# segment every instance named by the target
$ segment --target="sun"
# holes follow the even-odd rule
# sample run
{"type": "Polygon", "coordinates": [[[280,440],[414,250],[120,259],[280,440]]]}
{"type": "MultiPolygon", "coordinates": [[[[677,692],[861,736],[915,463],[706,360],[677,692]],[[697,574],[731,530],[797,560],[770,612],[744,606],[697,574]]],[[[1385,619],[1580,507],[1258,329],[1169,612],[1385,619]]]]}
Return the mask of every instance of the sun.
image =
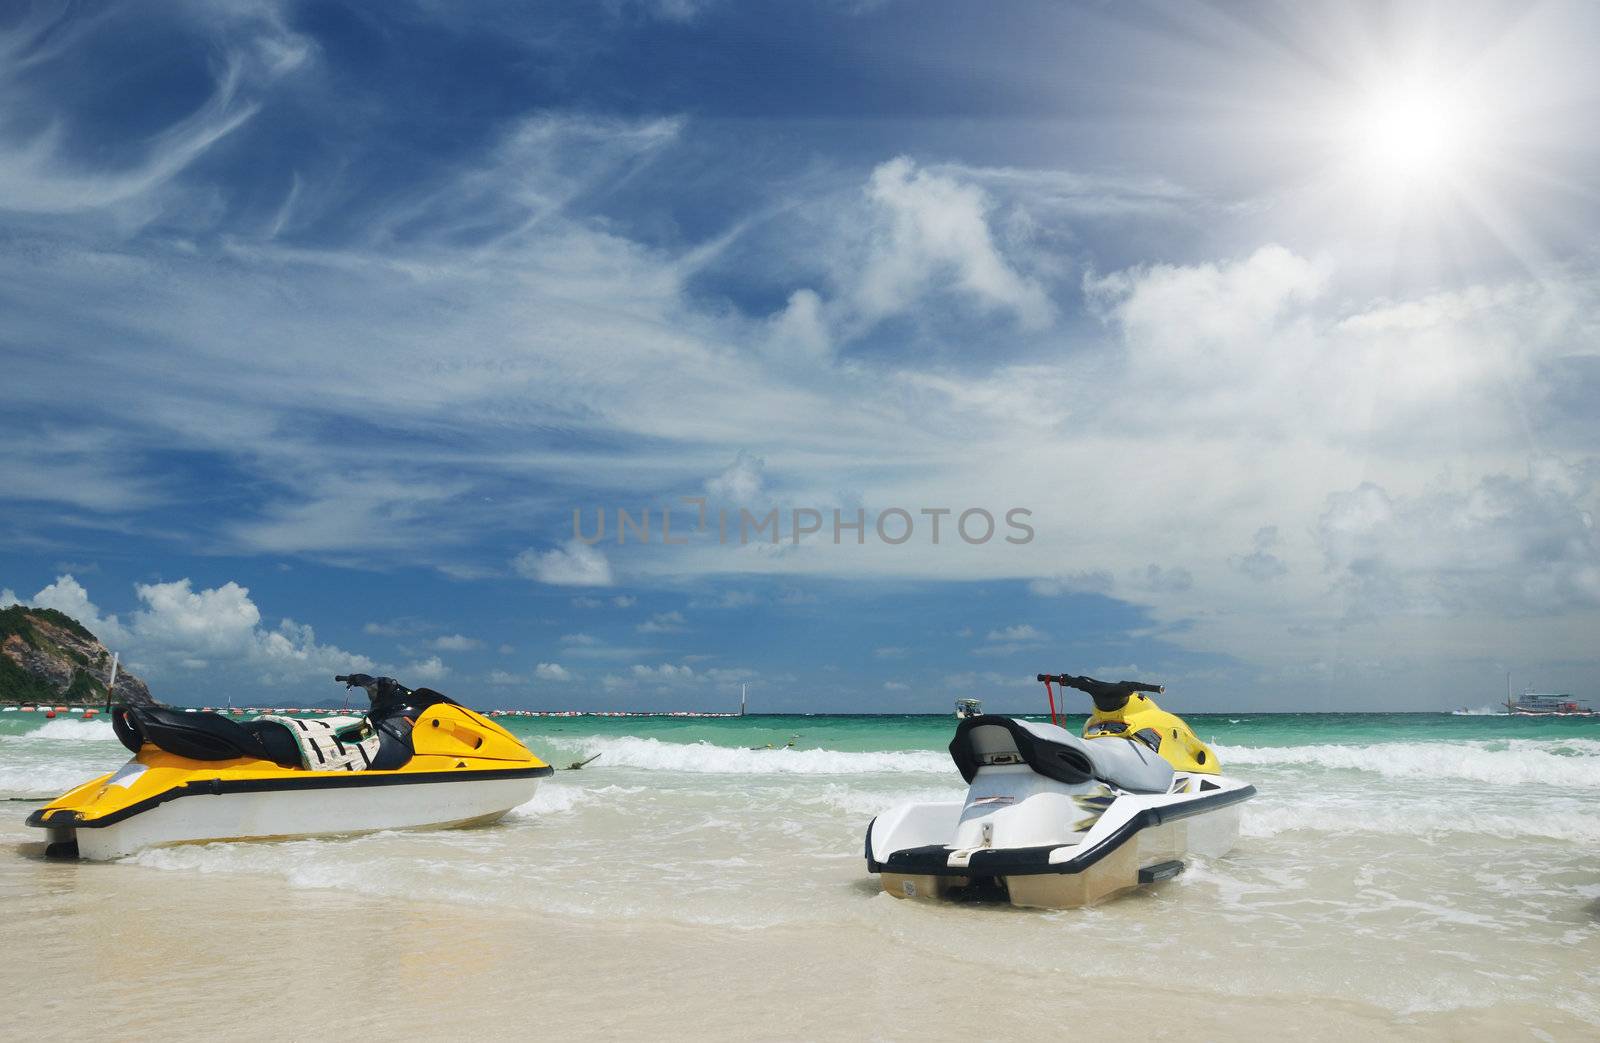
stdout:
{"type": "Polygon", "coordinates": [[[1439,83],[1411,80],[1386,84],[1367,93],[1356,106],[1348,122],[1349,146],[1361,169],[1376,188],[1403,192],[1459,178],[1471,163],[1477,142],[1474,105],[1459,92],[1439,83]]]}

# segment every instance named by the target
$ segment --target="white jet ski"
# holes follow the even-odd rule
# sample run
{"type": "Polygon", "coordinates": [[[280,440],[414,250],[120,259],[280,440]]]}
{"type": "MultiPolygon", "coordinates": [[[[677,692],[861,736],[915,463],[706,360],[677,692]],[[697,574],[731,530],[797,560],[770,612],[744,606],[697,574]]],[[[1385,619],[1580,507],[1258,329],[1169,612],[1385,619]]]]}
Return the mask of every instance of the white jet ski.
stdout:
{"type": "Polygon", "coordinates": [[[866,837],[866,860],[887,893],[905,898],[1006,899],[1016,906],[1062,908],[1093,904],[1133,888],[1177,876],[1189,855],[1221,856],[1237,841],[1241,804],[1255,794],[1254,786],[1222,775],[1216,757],[1180,718],[1160,709],[1147,693],[1163,693],[1162,686],[1040,674],[1050,694],[1051,724],[987,714],[961,720],[949,750],[969,789],[965,801],[905,804],[886,811],[871,822],[866,837]],[[1097,706],[1080,737],[1055,724],[1054,683],[1089,693],[1097,706]]]}

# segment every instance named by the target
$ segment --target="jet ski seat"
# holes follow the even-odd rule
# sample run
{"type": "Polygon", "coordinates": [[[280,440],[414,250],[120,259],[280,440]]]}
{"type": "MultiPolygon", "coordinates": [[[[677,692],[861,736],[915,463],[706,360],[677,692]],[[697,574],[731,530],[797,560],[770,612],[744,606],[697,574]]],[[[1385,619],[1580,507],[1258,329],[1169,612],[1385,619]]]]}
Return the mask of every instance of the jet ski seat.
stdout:
{"type": "Polygon", "coordinates": [[[244,757],[272,761],[286,767],[300,767],[300,750],[294,738],[283,725],[268,721],[237,722],[220,714],[205,712],[189,713],[164,707],[122,705],[115,708],[112,718],[114,732],[125,747],[136,754],[146,742],[176,756],[203,761],[229,760],[244,757]]]}
{"type": "Polygon", "coordinates": [[[1007,764],[1024,763],[1040,775],[1073,785],[1095,779],[1131,793],[1165,793],[1170,790],[1174,773],[1172,765],[1140,742],[1119,737],[1085,740],[1056,725],[1024,721],[997,715],[983,715],[962,720],[949,747],[957,767],[969,785],[981,767],[1007,764]]]}

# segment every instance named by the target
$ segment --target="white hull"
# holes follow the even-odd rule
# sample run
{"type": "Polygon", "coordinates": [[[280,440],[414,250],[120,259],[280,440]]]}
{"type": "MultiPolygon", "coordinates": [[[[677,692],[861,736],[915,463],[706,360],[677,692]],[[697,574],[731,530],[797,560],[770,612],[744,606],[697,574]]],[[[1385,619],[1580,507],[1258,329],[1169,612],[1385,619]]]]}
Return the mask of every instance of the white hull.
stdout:
{"type": "MultiPolygon", "coordinates": [[[[1237,842],[1241,810],[1237,804],[1186,819],[1140,828],[1130,839],[1116,845],[1091,864],[1075,872],[1032,872],[1024,874],[1001,874],[992,877],[881,872],[880,879],[884,892],[899,898],[946,899],[963,896],[975,885],[989,879],[1004,888],[1004,897],[1018,907],[1060,909],[1094,905],[1141,886],[1176,876],[1184,867],[1186,859],[1193,856],[1216,857],[1226,853],[1237,842]]],[[[1061,868],[1070,866],[1070,858],[1063,858],[1061,868]]]]}
{"type": "Polygon", "coordinates": [[[464,779],[389,785],[191,795],[163,803],[105,827],[48,829],[51,844],[76,841],[79,858],[108,861],[153,846],[222,840],[295,838],[364,833],[395,829],[449,828],[493,821],[533,797],[538,778],[464,779]]]}
{"type": "Polygon", "coordinates": [[[1043,777],[1024,765],[982,768],[965,801],[899,805],[882,814],[869,827],[866,853],[870,871],[878,872],[884,892],[903,898],[1003,897],[1019,907],[1067,908],[1094,904],[1131,889],[1176,875],[1190,856],[1218,857],[1237,842],[1243,801],[1254,794],[1253,786],[1213,775],[1176,775],[1171,793],[1130,793],[1097,781],[1071,785],[1043,777]]]}

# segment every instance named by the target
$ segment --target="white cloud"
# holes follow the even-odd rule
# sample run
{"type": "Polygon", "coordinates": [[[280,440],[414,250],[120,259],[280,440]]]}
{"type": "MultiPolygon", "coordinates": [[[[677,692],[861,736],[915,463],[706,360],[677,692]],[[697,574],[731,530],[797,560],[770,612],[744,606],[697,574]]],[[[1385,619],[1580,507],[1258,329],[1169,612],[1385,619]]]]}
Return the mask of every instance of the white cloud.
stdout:
{"type": "Polygon", "coordinates": [[[402,668],[407,681],[435,682],[441,680],[449,674],[449,669],[438,656],[431,656],[427,658],[411,663],[402,668]]]}
{"type": "Polygon", "coordinates": [[[1281,320],[1323,293],[1329,280],[1326,269],[1278,245],[1263,247],[1241,262],[1187,266],[1159,265],[1137,268],[1084,282],[1087,292],[1110,311],[1126,340],[1139,376],[1162,383],[1211,386],[1243,374],[1251,383],[1275,374],[1270,339],[1282,333],[1281,320]]]}
{"type": "Polygon", "coordinates": [[[655,665],[633,664],[624,675],[610,674],[601,677],[601,684],[606,690],[614,691],[638,688],[646,688],[661,691],[684,688],[701,681],[691,666],[666,663],[655,665]]]}
{"type": "Polygon", "coordinates": [[[1011,312],[1027,328],[1038,329],[1050,324],[1054,308],[1041,286],[1018,273],[1000,254],[988,224],[991,201],[982,188],[949,175],[920,170],[903,156],[876,167],[865,192],[881,217],[870,255],[855,292],[855,303],[868,318],[886,317],[910,309],[919,298],[942,284],[950,284],[980,306],[1011,312]]]}
{"type": "Polygon", "coordinates": [[[1182,593],[1191,590],[1194,582],[1192,574],[1186,569],[1179,567],[1163,567],[1151,562],[1142,570],[1135,570],[1132,574],[1130,580],[1132,584],[1142,587],[1158,595],[1164,595],[1182,593]]]}
{"type": "Polygon", "coordinates": [[[594,646],[600,644],[599,639],[591,635],[583,633],[575,633],[561,636],[559,640],[563,644],[577,646],[594,646]]]}
{"type": "Polygon", "coordinates": [[[671,611],[653,615],[647,622],[637,625],[636,630],[642,633],[672,633],[681,632],[687,629],[685,617],[679,611],[671,611]]]}
{"type": "Polygon", "coordinates": [[[13,142],[0,164],[0,208],[41,213],[62,213],[113,205],[145,194],[162,185],[255,114],[259,106],[238,101],[240,69],[232,64],[223,74],[211,99],[191,116],[152,137],[148,157],[134,165],[115,172],[90,172],[76,169],[64,159],[59,125],[47,128],[26,142],[13,142]]]}
{"type": "Polygon", "coordinates": [[[767,349],[780,361],[815,365],[827,360],[831,353],[832,338],[822,300],[816,292],[810,289],[801,289],[792,293],[784,309],[769,319],[767,349]]]}
{"type": "Polygon", "coordinates": [[[663,663],[653,667],[641,664],[635,664],[630,669],[631,676],[639,680],[666,683],[681,683],[693,679],[696,673],[690,666],[663,663]]]}
{"type": "Polygon", "coordinates": [[[21,603],[15,592],[8,588],[0,589],[0,609],[10,607],[21,603]]]}
{"type": "Polygon", "coordinates": [[[1014,654],[1023,650],[1035,648],[1049,641],[1049,636],[1030,624],[1017,624],[1010,626],[990,630],[985,636],[983,644],[971,650],[974,655],[999,656],[1014,654]]]}
{"type": "Polygon", "coordinates": [[[626,608],[633,607],[637,602],[637,598],[631,595],[617,595],[610,598],[603,598],[588,596],[579,596],[572,599],[574,607],[589,609],[600,608],[609,605],[619,608],[626,608]]]}
{"type": "Polygon", "coordinates": [[[525,577],[544,583],[561,586],[609,586],[612,582],[611,567],[603,552],[574,538],[562,546],[541,552],[530,549],[523,551],[514,561],[515,569],[525,577]]]}
{"type": "Polygon", "coordinates": [[[261,617],[246,588],[230,581],[217,588],[194,591],[188,578],[172,582],[136,586],[136,592],[146,607],[132,615],[132,626],[143,642],[194,652],[217,654],[237,654],[247,648],[257,635],[261,617]]]}
{"type": "Polygon", "coordinates": [[[482,641],[459,634],[438,637],[432,642],[432,646],[441,651],[469,651],[482,647],[482,641]]]}
{"type": "Polygon", "coordinates": [[[490,672],[488,676],[488,683],[497,686],[512,686],[526,684],[526,679],[516,674],[497,669],[490,672]]]}
{"type": "Polygon", "coordinates": [[[547,662],[539,662],[535,668],[535,676],[541,680],[564,682],[574,680],[574,674],[559,664],[547,662]]]}
{"type": "MultiPolygon", "coordinates": [[[[128,642],[130,635],[114,615],[104,616],[90,599],[87,590],[70,574],[64,574],[43,588],[25,603],[34,607],[56,609],[77,620],[105,644],[114,649],[128,642]]],[[[7,596],[17,600],[15,595],[8,591],[7,596]]]]}
{"type": "Polygon", "coordinates": [[[373,621],[363,625],[363,633],[369,636],[394,637],[403,636],[415,633],[420,629],[420,624],[408,620],[404,621],[381,622],[373,621]]]}
{"type": "Polygon", "coordinates": [[[84,587],[68,574],[41,590],[29,603],[62,611],[81,622],[113,649],[126,652],[158,677],[164,668],[198,669],[206,666],[222,671],[224,677],[237,677],[240,670],[254,671],[253,680],[270,684],[306,680],[351,671],[371,671],[376,665],[372,659],[317,642],[313,628],[285,618],[274,629],[261,626],[261,614],[244,587],[232,581],[195,592],[189,579],[134,586],[142,606],[123,625],[116,616],[102,616],[84,587]]]}
{"type": "Polygon", "coordinates": [[[1020,624],[989,631],[984,639],[990,642],[1039,642],[1048,639],[1046,635],[1030,624],[1020,624]]]}
{"type": "Polygon", "coordinates": [[[1315,532],[1327,572],[1357,618],[1391,614],[1454,615],[1473,613],[1549,616],[1600,608],[1600,535],[1586,506],[1599,490],[1600,460],[1578,469],[1548,458],[1532,461],[1525,478],[1490,474],[1469,487],[1437,487],[1412,496],[1397,496],[1373,482],[1330,495],[1315,532]]]}
{"type": "Polygon", "coordinates": [[[1281,543],[1277,526],[1267,526],[1258,530],[1252,540],[1252,551],[1229,560],[1237,570],[1255,580],[1264,582],[1281,577],[1288,572],[1288,566],[1272,551],[1281,543]]]}
{"type": "Polygon", "coordinates": [[[1115,581],[1108,572],[1096,570],[1085,570],[1035,579],[1029,583],[1029,590],[1036,595],[1051,597],[1066,594],[1081,594],[1086,593],[1107,594],[1114,588],[1115,581]]]}
{"type": "MultiPolygon", "coordinates": [[[[113,138],[102,143],[98,163],[88,164],[73,158],[67,120],[0,122],[0,209],[45,214],[61,214],[122,206],[136,220],[147,212],[152,202],[179,174],[252,118],[280,80],[306,66],[315,49],[310,40],[289,30],[276,4],[210,5],[195,13],[200,28],[217,30],[215,78],[209,97],[181,119],[137,136],[138,145],[132,149],[113,138]]],[[[140,17],[114,11],[73,19],[44,9],[9,26],[0,42],[0,86],[15,96],[14,108],[22,112],[26,104],[24,76],[31,69],[85,41],[93,31],[119,32],[118,17],[140,17]]]]}
{"type": "Polygon", "coordinates": [[[892,681],[886,681],[882,686],[885,691],[896,692],[909,690],[909,685],[900,682],[892,681]]]}
{"type": "Polygon", "coordinates": [[[274,631],[257,631],[247,647],[245,661],[263,669],[263,679],[271,683],[330,679],[334,673],[371,672],[377,664],[366,656],[347,652],[337,647],[318,643],[313,628],[285,618],[274,631]]]}
{"type": "Polygon", "coordinates": [[[731,464],[717,476],[706,481],[705,489],[711,497],[726,504],[730,510],[737,506],[753,508],[761,497],[763,490],[763,474],[765,463],[763,459],[741,450],[731,464]]]}

